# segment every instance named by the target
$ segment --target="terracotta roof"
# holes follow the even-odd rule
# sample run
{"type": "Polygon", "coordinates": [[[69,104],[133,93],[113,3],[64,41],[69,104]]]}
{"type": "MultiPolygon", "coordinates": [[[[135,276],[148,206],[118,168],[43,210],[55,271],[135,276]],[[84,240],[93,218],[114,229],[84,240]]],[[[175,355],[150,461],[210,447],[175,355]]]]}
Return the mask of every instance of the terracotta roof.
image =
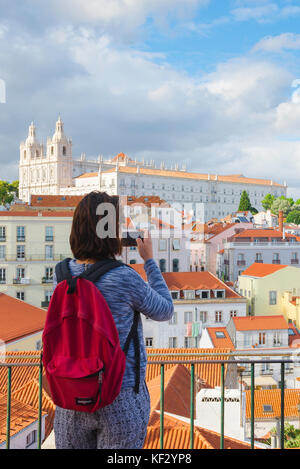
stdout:
{"type": "MultiPolygon", "coordinates": [[[[190,393],[191,375],[188,369],[183,365],[174,365],[165,372],[164,379],[164,406],[165,412],[180,415],[188,418],[190,414],[190,393]]],[[[159,416],[156,411],[160,409],[160,395],[161,383],[160,376],[157,376],[147,383],[151,400],[151,410],[149,422],[150,427],[159,421],[159,416]]],[[[202,388],[197,385],[197,391],[202,388]]]]}
{"type": "MultiPolygon", "coordinates": [[[[258,179],[252,178],[248,178],[241,176],[224,176],[195,173],[191,173],[183,171],[179,171],[156,169],[142,168],[142,166],[139,170],[140,174],[152,176],[172,177],[177,178],[187,179],[202,180],[210,180],[222,182],[237,183],[242,184],[271,185],[275,186],[284,187],[282,185],[275,183],[270,180],[258,179]]],[[[123,173],[136,174],[138,169],[125,166],[117,168],[119,173],[123,173]]],[[[112,172],[116,172],[115,168],[109,170],[103,172],[107,173],[112,172]]]]}
{"type": "Polygon", "coordinates": [[[39,211],[35,210],[21,211],[13,210],[15,211],[0,211],[0,216],[3,217],[70,217],[72,218],[74,214],[74,210],[65,211],[67,210],[61,211],[63,210],[45,210],[39,211]]]}
{"type": "Polygon", "coordinates": [[[96,172],[88,172],[90,173],[85,173],[81,175],[76,177],[75,179],[85,178],[89,178],[98,177],[98,174],[100,173],[96,172]]]}
{"type": "Polygon", "coordinates": [[[288,327],[293,331],[294,335],[289,335],[289,346],[293,347],[294,348],[298,348],[300,345],[300,332],[297,328],[293,323],[288,323],[288,327]]]}
{"type": "Polygon", "coordinates": [[[243,271],[241,275],[243,276],[260,277],[264,277],[270,275],[283,269],[289,266],[285,265],[271,264],[257,263],[253,263],[253,264],[243,271]]]}
{"type": "Polygon", "coordinates": [[[226,328],[227,327],[209,327],[208,326],[207,331],[212,341],[214,348],[220,348],[222,349],[227,348],[233,350],[235,350],[234,344],[233,344],[231,339],[226,328]],[[217,333],[223,334],[225,336],[223,337],[217,337],[217,333]]]}
{"type": "MultiPolygon", "coordinates": [[[[37,379],[33,379],[12,393],[12,397],[25,404],[30,406],[38,411],[39,401],[39,384],[37,379]]],[[[47,438],[51,432],[53,428],[54,419],[55,411],[55,405],[50,397],[46,392],[44,388],[42,391],[42,409],[47,415],[45,423],[45,438],[47,438]]]]}
{"type": "MultiPolygon", "coordinates": [[[[255,408],[255,419],[272,419],[279,418],[281,414],[281,389],[266,389],[264,390],[255,390],[254,404],[255,408]],[[271,412],[266,412],[264,405],[272,406],[271,412]]],[[[300,389],[285,389],[284,408],[284,414],[286,418],[298,418],[299,414],[298,405],[300,401],[300,389]]],[[[246,391],[246,418],[249,419],[251,415],[251,390],[246,391]]]]}
{"type": "Polygon", "coordinates": [[[83,198],[83,195],[47,195],[41,194],[43,195],[31,195],[31,201],[30,206],[33,207],[76,207],[83,198]]]}
{"type": "MultiPolygon", "coordinates": [[[[147,348],[148,361],[157,361],[161,360],[166,361],[176,360],[180,361],[193,360],[201,361],[206,359],[213,360],[222,359],[227,361],[228,357],[221,354],[232,352],[230,349],[219,349],[218,351],[219,355],[207,357],[207,356],[202,357],[194,354],[202,354],[214,353],[213,349],[193,348],[174,348],[170,349],[166,348],[159,349],[151,348],[147,348]],[[154,354],[170,354],[167,356],[150,356],[154,354]],[[175,357],[174,354],[178,354],[175,357]],[[188,356],[185,354],[191,354],[188,356]]],[[[195,364],[195,374],[200,383],[209,388],[213,388],[216,386],[220,386],[221,382],[221,364],[203,363],[195,364]]],[[[160,364],[149,364],[148,362],[146,373],[146,380],[148,382],[158,376],[160,376],[161,368],[160,364]]],[[[173,366],[173,364],[164,364],[165,372],[173,366]]],[[[187,369],[190,370],[192,365],[186,364],[187,369]]],[[[225,363],[225,374],[227,371],[227,366],[225,363]]]]}
{"type": "Polygon", "coordinates": [[[276,330],[278,329],[283,330],[287,330],[289,326],[283,315],[274,315],[272,316],[259,316],[237,317],[233,317],[232,320],[234,324],[236,330],[240,331],[261,330],[276,330]]]}
{"type": "Polygon", "coordinates": [[[114,162],[121,161],[126,161],[124,160],[128,159],[128,161],[134,162],[134,160],[133,160],[126,155],[125,153],[121,152],[119,154],[112,158],[113,163],[114,162]]]}
{"type": "MultiPolygon", "coordinates": [[[[11,437],[18,433],[31,424],[37,421],[38,417],[37,411],[32,407],[12,397],[11,402],[11,412],[10,429],[10,433],[11,437]]],[[[0,396],[0,444],[6,441],[6,418],[7,400],[5,396],[0,396]]],[[[46,412],[42,412],[43,417],[46,412]]]]}
{"type": "Polygon", "coordinates": [[[9,342],[43,330],[47,312],[40,308],[31,305],[21,300],[14,298],[3,293],[0,293],[0,323],[1,339],[5,342],[9,342]]]}
{"type": "MultiPolygon", "coordinates": [[[[39,366],[14,366],[12,373],[12,392],[16,391],[26,384],[34,379],[38,379],[39,375],[39,366]]],[[[6,354],[10,356],[5,356],[5,363],[40,363],[40,352],[28,351],[24,351],[22,352],[10,352],[6,354]],[[29,358],[21,358],[25,356],[29,358]]],[[[7,372],[6,367],[0,367],[0,393],[5,395],[7,392],[7,372]]]]}
{"type": "MultiPolygon", "coordinates": [[[[231,298],[242,298],[242,297],[214,275],[207,271],[200,271],[198,272],[165,272],[162,274],[165,281],[170,291],[176,290],[180,291],[181,290],[225,290],[226,299],[231,298]]],[[[143,264],[132,264],[131,267],[138,272],[145,281],[147,281],[147,277],[143,268],[143,264]]]]}
{"type": "MultiPolygon", "coordinates": [[[[164,449],[190,449],[190,424],[181,420],[175,416],[164,415],[164,449]]],[[[220,434],[211,430],[200,427],[196,425],[194,428],[194,449],[220,449],[220,434]]],[[[160,437],[159,418],[155,426],[148,426],[147,435],[145,440],[144,449],[160,449],[160,437]]],[[[250,449],[250,444],[225,436],[224,437],[224,445],[225,449],[250,449]]]]}
{"type": "MultiPolygon", "coordinates": [[[[283,233],[273,228],[269,228],[267,229],[246,229],[241,232],[234,235],[233,238],[265,238],[278,238],[283,239],[283,233]]],[[[285,237],[289,239],[294,239],[297,237],[295,236],[287,233],[285,237]]]]}
{"type": "Polygon", "coordinates": [[[137,205],[142,204],[148,206],[152,206],[150,205],[156,204],[161,207],[166,207],[164,208],[170,207],[170,204],[169,204],[158,196],[148,195],[150,196],[142,196],[138,197],[132,196],[125,196],[126,202],[128,206],[135,204],[137,205]]]}

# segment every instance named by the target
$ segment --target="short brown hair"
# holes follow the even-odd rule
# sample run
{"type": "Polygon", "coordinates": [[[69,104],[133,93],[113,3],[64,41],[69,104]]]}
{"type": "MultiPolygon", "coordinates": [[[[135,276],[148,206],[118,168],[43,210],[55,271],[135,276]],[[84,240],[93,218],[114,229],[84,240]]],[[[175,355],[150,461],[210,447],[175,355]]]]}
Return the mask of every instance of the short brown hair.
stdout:
{"type": "Polygon", "coordinates": [[[119,202],[118,197],[109,196],[106,192],[93,191],[85,196],[77,206],[74,213],[70,238],[70,247],[75,258],[79,260],[88,260],[86,259],[99,260],[105,258],[114,258],[122,253],[121,241],[119,237],[119,202]],[[96,228],[98,223],[102,216],[96,214],[98,206],[103,203],[109,203],[113,204],[116,210],[116,237],[109,237],[103,238],[98,236],[96,228]]]}

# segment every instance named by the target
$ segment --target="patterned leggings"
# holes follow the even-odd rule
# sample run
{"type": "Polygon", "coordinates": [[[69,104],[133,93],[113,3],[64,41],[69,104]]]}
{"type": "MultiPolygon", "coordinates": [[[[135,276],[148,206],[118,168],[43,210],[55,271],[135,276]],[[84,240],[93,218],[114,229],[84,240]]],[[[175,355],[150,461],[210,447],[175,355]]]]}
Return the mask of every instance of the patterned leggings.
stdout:
{"type": "Polygon", "coordinates": [[[121,390],[120,394],[112,404],[101,409],[92,414],[70,410],[63,409],[57,406],[56,408],[54,424],[55,441],[57,449],[142,449],[146,435],[150,412],[150,396],[145,381],[141,386],[138,394],[135,393],[133,388],[128,388],[121,390]]]}

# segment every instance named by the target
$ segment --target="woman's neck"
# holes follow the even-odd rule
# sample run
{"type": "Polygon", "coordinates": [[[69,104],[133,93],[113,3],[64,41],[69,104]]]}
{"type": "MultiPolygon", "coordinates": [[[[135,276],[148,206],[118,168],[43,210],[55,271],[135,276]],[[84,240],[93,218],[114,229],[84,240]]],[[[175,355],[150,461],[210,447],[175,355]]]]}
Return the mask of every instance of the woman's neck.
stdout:
{"type": "Polygon", "coordinates": [[[81,264],[92,264],[96,263],[96,261],[92,259],[88,259],[84,260],[76,260],[76,263],[81,264]]]}

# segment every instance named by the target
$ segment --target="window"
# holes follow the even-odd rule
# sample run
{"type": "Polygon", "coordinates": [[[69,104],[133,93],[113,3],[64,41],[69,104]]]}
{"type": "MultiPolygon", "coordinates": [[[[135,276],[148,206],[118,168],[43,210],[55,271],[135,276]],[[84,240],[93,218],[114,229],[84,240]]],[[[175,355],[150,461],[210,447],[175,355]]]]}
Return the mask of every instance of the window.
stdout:
{"type": "Polygon", "coordinates": [[[6,227],[4,226],[0,226],[0,241],[5,241],[6,239],[6,227]]]}
{"type": "Polygon", "coordinates": [[[25,295],[24,291],[19,291],[17,292],[16,293],[16,298],[23,301],[25,300],[25,295]]]}
{"type": "Polygon", "coordinates": [[[17,241],[21,242],[19,241],[25,241],[25,227],[23,226],[17,226],[17,241]]]}
{"type": "Polygon", "coordinates": [[[171,295],[172,299],[176,300],[179,299],[179,291],[171,291],[171,295]]]}
{"type": "Polygon", "coordinates": [[[150,337],[146,338],[145,339],[145,346],[148,347],[153,347],[153,339],[152,337],[148,338],[150,337]]]}
{"type": "Polygon", "coordinates": [[[172,325],[177,324],[177,313],[175,310],[174,313],[172,317],[169,321],[169,325],[172,325]]]}
{"type": "Polygon", "coordinates": [[[17,268],[16,271],[16,278],[19,279],[25,278],[25,268],[17,268]]]}
{"type": "Polygon", "coordinates": [[[166,260],[164,259],[160,259],[159,263],[161,272],[166,272],[166,260]]]}
{"type": "Polygon", "coordinates": [[[273,412],[273,408],[272,405],[263,405],[263,411],[264,413],[268,413],[273,412]]]}
{"type": "Polygon", "coordinates": [[[66,156],[66,148],[67,147],[63,146],[63,156],[66,156]]]}
{"type": "Polygon", "coordinates": [[[198,290],[197,293],[199,292],[199,295],[201,299],[209,299],[210,297],[210,290],[198,290]]]}
{"type": "Polygon", "coordinates": [[[177,259],[173,259],[172,263],[173,269],[172,268],[173,272],[179,272],[179,260],[177,259]]]}
{"type": "Polygon", "coordinates": [[[0,245],[0,259],[5,260],[6,254],[6,247],[2,245],[1,247],[0,245]]]}
{"type": "Polygon", "coordinates": [[[129,251],[135,251],[138,249],[134,246],[130,246],[129,249],[129,251]]]}
{"type": "Polygon", "coordinates": [[[184,312],[184,324],[187,324],[192,322],[193,318],[193,313],[189,311],[190,312],[184,312]]]}
{"type": "Polygon", "coordinates": [[[17,259],[19,260],[21,260],[25,259],[25,246],[23,245],[17,245],[17,259]]]}
{"type": "Polygon", "coordinates": [[[184,348],[193,348],[195,344],[195,338],[193,337],[185,337],[184,340],[184,348]]]}
{"type": "Polygon", "coordinates": [[[230,315],[231,319],[232,317],[236,317],[237,315],[237,311],[236,310],[232,310],[231,312],[230,310],[230,315]]]}
{"type": "Polygon", "coordinates": [[[45,248],[45,258],[48,259],[53,259],[53,246],[51,245],[46,245],[45,248]]]}
{"type": "Polygon", "coordinates": [[[42,341],[40,340],[36,342],[36,350],[38,350],[38,351],[42,349],[42,341]]]}
{"type": "Polygon", "coordinates": [[[273,344],[274,346],[278,346],[281,345],[280,334],[279,332],[275,332],[273,336],[273,344]]]}
{"type": "Polygon", "coordinates": [[[53,278],[53,267],[47,267],[45,270],[45,277],[47,280],[51,280],[52,282],[53,278]]]}
{"type": "Polygon", "coordinates": [[[216,323],[221,322],[222,322],[222,311],[216,311],[215,314],[215,321],[216,323]]]}
{"type": "Polygon", "coordinates": [[[259,344],[261,345],[265,345],[266,334],[265,332],[261,332],[260,334],[259,332],[259,344]]]}
{"type": "Polygon", "coordinates": [[[173,244],[172,242],[173,246],[173,250],[180,250],[180,240],[178,239],[173,239],[173,244]]]}
{"type": "Polygon", "coordinates": [[[53,241],[53,227],[49,226],[48,225],[45,229],[45,241],[53,241]]]}
{"type": "Polygon", "coordinates": [[[169,337],[169,348],[177,348],[177,337],[169,337]]]}
{"type": "Polygon", "coordinates": [[[225,336],[224,332],[221,331],[217,331],[215,332],[216,338],[224,338],[227,336],[225,336]]]}
{"type": "Polygon", "coordinates": [[[6,269],[4,268],[0,268],[0,284],[5,284],[6,282],[6,269]]]}
{"type": "Polygon", "coordinates": [[[262,254],[260,253],[256,253],[256,257],[255,259],[256,263],[257,261],[261,261],[262,259],[262,254]]]}
{"type": "Polygon", "coordinates": [[[195,317],[195,321],[197,322],[201,321],[199,322],[206,323],[207,321],[207,311],[196,311],[195,317]]]}
{"type": "Polygon", "coordinates": [[[215,294],[215,298],[225,298],[225,290],[215,290],[214,293],[215,294]]]}
{"type": "Polygon", "coordinates": [[[37,441],[37,431],[35,430],[33,431],[26,436],[26,448],[30,446],[37,441]]]}
{"type": "Polygon", "coordinates": [[[135,264],[136,264],[136,260],[132,259],[133,260],[130,260],[129,264],[132,264],[130,265],[135,264]]]}
{"type": "Polygon", "coordinates": [[[269,304],[272,305],[276,305],[277,303],[277,291],[270,291],[269,294],[269,304]]]}
{"type": "Polygon", "coordinates": [[[195,291],[191,290],[186,290],[188,291],[184,291],[184,298],[187,299],[195,299],[195,291]]]}
{"type": "Polygon", "coordinates": [[[53,291],[46,290],[45,293],[45,300],[46,302],[50,302],[53,292],[53,291]]]}
{"type": "Polygon", "coordinates": [[[167,248],[167,240],[165,239],[160,239],[159,242],[159,250],[161,251],[165,251],[167,248]]]}

